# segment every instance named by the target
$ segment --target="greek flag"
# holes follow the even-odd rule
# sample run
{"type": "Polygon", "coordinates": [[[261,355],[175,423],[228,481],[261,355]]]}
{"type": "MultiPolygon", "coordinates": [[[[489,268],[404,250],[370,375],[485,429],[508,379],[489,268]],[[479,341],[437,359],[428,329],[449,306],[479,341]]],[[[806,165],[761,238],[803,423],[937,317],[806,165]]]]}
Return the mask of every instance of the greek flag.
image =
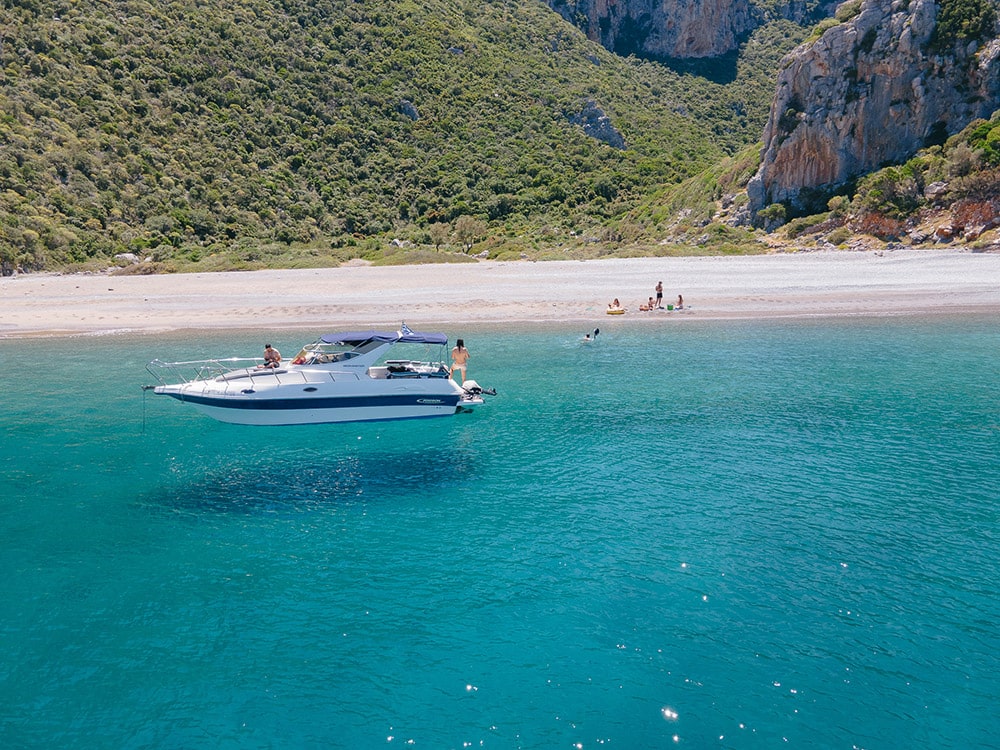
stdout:
{"type": "Polygon", "coordinates": [[[410,335],[414,332],[403,322],[401,325],[400,332],[402,336],[410,335]]]}

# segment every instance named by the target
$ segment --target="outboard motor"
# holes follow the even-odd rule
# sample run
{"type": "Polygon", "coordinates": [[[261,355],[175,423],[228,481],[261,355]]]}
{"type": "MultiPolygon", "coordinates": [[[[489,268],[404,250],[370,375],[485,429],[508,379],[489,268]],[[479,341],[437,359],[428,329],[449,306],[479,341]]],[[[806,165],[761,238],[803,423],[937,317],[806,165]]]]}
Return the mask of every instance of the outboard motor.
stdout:
{"type": "Polygon", "coordinates": [[[474,380],[470,379],[465,381],[462,385],[463,390],[470,396],[475,397],[481,397],[483,394],[496,396],[496,389],[484,389],[474,380]]]}

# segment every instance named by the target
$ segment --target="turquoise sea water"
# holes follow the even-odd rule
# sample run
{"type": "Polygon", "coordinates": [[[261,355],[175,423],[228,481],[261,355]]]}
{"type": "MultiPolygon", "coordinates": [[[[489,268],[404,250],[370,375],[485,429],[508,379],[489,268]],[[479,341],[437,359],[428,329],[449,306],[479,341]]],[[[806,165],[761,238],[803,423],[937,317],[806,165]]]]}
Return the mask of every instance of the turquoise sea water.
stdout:
{"type": "MultiPolygon", "coordinates": [[[[794,322],[667,322],[661,327],[610,321],[595,344],[580,344],[583,328],[455,329],[473,351],[470,376],[500,392],[478,413],[433,421],[283,428],[220,425],[171,400],[141,394],[147,360],[255,354],[262,334],[245,332],[0,341],[3,372],[0,466],[0,744],[6,748],[371,748],[661,748],[983,748],[1000,746],[1000,510],[1000,332],[992,318],[944,318],[794,322]]],[[[292,351],[318,331],[265,333],[282,351],[292,351]]]]}

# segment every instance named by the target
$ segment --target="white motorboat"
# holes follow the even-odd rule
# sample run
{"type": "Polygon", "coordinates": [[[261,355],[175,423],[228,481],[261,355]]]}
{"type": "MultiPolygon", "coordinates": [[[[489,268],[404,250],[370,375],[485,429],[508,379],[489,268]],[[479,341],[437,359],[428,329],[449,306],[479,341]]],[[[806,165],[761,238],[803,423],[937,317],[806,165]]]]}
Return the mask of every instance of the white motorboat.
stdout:
{"type": "Polygon", "coordinates": [[[460,385],[451,379],[445,361],[447,342],[446,334],[414,332],[404,326],[399,333],[373,330],[326,334],[305,347],[289,362],[270,367],[260,359],[240,358],[176,362],[151,361],[146,368],[161,384],[143,387],[157,394],[170,396],[219,421],[247,425],[289,425],[392,420],[449,416],[482,405],[484,392],[495,396],[495,391],[482,388],[472,379],[460,385]],[[415,350],[426,356],[419,359],[396,359],[399,353],[412,354],[415,350]]]}

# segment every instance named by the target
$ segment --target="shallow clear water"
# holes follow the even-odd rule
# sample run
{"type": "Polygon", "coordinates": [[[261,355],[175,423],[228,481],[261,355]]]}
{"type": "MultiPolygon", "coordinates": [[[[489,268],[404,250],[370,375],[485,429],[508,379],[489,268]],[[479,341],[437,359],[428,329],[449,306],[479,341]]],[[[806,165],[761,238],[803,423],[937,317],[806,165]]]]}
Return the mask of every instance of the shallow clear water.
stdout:
{"type": "MultiPolygon", "coordinates": [[[[473,352],[470,376],[500,392],[477,413],[439,421],[254,429],[216,423],[169,399],[141,395],[146,360],[241,355],[258,351],[262,338],[252,333],[0,341],[3,370],[0,524],[0,736],[5,747],[620,747],[996,747],[1000,724],[998,497],[1000,493],[1000,334],[993,319],[949,318],[795,322],[719,322],[637,327],[613,322],[591,346],[580,343],[583,331],[552,327],[456,330],[473,352]]],[[[271,332],[268,338],[290,352],[315,332],[271,332]]]]}

